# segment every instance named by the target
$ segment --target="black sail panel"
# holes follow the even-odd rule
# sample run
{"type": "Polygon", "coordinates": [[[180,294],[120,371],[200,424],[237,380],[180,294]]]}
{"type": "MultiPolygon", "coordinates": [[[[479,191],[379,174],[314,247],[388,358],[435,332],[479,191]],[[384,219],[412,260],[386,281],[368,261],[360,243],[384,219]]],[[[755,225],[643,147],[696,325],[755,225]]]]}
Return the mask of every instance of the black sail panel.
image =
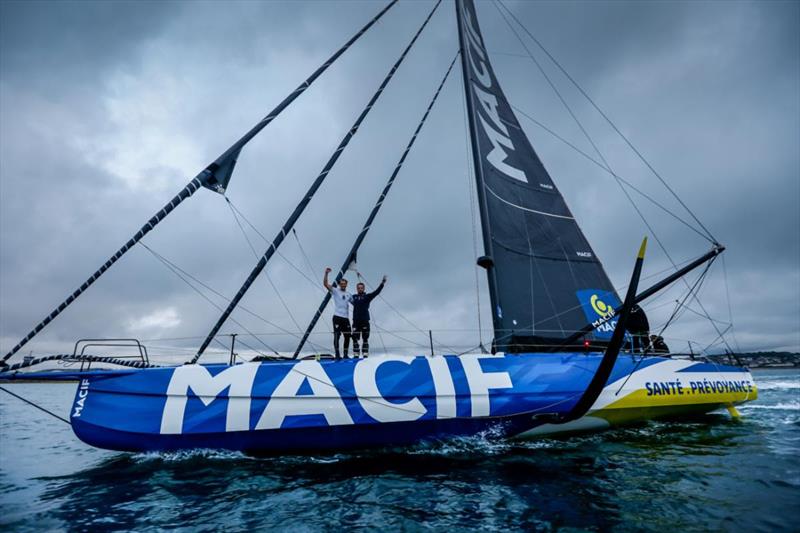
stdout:
{"type": "MultiPolygon", "coordinates": [[[[496,349],[503,351],[526,351],[554,346],[587,324],[608,315],[620,304],[619,297],[557,188],[520,126],[500,86],[490,63],[476,17],[473,0],[456,0],[467,100],[485,251],[491,261],[488,271],[496,349]]],[[[616,320],[611,320],[586,336],[586,340],[601,342],[610,338],[616,320]]]]}

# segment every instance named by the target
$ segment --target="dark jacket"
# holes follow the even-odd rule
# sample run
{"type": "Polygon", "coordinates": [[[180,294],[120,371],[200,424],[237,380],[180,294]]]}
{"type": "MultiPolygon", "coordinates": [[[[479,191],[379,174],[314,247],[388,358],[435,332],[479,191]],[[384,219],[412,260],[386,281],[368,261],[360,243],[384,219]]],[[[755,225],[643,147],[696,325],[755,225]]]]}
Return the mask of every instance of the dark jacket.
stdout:
{"type": "Polygon", "coordinates": [[[360,294],[356,293],[352,295],[352,299],[351,304],[353,308],[353,315],[352,313],[353,322],[360,321],[365,322],[370,320],[369,307],[372,300],[379,295],[385,285],[381,283],[376,290],[370,293],[360,294]]]}
{"type": "Polygon", "coordinates": [[[648,320],[643,309],[637,305],[632,306],[626,325],[626,330],[633,334],[645,334],[649,333],[649,325],[648,320]]]}

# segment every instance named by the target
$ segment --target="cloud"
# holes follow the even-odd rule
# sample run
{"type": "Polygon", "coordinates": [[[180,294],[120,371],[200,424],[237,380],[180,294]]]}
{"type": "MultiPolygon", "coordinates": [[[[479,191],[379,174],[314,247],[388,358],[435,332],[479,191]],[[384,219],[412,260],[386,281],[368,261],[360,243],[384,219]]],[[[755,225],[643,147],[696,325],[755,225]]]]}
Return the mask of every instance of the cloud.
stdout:
{"type": "MultiPolygon", "coordinates": [[[[7,351],[195,175],[295,87],[377,11],[377,5],[358,2],[270,3],[2,2],[0,19],[0,348],[7,351]]],[[[509,7],[552,50],[727,248],[726,268],[737,341],[746,349],[800,348],[800,140],[797,3],[721,3],[509,2],[509,7]]],[[[388,273],[391,282],[373,310],[388,349],[424,354],[430,328],[437,343],[465,349],[478,345],[477,312],[480,308],[484,343],[489,339],[488,297],[482,271],[476,274],[471,193],[460,78],[454,71],[359,254],[359,267],[370,282],[388,273]]],[[[452,6],[443,5],[295,228],[279,250],[289,262],[278,256],[266,268],[294,320],[265,278],[257,281],[242,303],[252,314],[238,309],[220,333],[242,333],[241,341],[260,351],[291,349],[322,297],[319,279],[324,265],[339,266],[458,46],[452,6]],[[253,340],[242,329],[264,334],[253,340]]],[[[427,13],[430,3],[401,2],[243,151],[227,195],[268,240],[272,239],[427,13]]],[[[218,307],[228,303],[189,278],[182,279],[138,245],[29,345],[36,353],[62,349],[81,337],[117,336],[135,326],[143,337],[175,354],[192,353],[220,313],[188,285],[207,293],[218,307]]],[[[519,118],[615,284],[625,284],[637,243],[647,231],[610,177],[531,123],[519,118]]],[[[256,262],[223,197],[202,189],[145,238],[146,244],[225,297],[233,296],[256,262]]],[[[490,3],[478,5],[481,26],[502,85],[512,102],[586,150],[592,150],[536,70],[521,48],[490,3]]],[[[594,112],[552,72],[618,173],[678,212],[680,207],[594,112]]],[[[709,244],[651,205],[645,212],[675,263],[700,255],[709,244]]],[[[686,311],[667,336],[711,343],[717,334],[707,321],[686,311]]],[[[713,317],[729,321],[723,270],[717,265],[702,298],[713,317]]],[[[677,286],[652,304],[653,323],[665,321],[683,287],[677,286]]],[[[670,267],[668,257],[653,245],[645,275],[670,267]]],[[[321,347],[329,344],[327,314],[311,339],[321,347]]],[[[262,253],[267,245],[243,222],[249,238],[262,253]]]]}
{"type": "Polygon", "coordinates": [[[159,330],[175,328],[182,323],[175,308],[171,307],[169,308],[159,309],[140,317],[130,320],[128,328],[133,334],[140,334],[144,332],[148,333],[152,330],[159,330]]]}

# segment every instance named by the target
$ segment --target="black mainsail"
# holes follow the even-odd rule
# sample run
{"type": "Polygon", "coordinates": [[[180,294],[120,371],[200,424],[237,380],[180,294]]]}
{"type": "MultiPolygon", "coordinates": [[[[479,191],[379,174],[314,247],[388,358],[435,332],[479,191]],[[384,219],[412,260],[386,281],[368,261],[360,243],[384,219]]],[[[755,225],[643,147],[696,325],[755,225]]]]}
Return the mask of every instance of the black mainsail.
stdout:
{"type": "MultiPolygon", "coordinates": [[[[621,302],[608,277],[557,188],[526,136],[506,99],[491,66],[478,24],[473,0],[456,0],[456,7],[465,90],[485,253],[477,262],[487,270],[495,336],[494,346],[496,350],[515,352],[546,349],[557,346],[587,324],[610,317],[621,302]]],[[[612,319],[601,324],[583,337],[594,344],[604,344],[610,339],[616,321],[612,319]]]]}

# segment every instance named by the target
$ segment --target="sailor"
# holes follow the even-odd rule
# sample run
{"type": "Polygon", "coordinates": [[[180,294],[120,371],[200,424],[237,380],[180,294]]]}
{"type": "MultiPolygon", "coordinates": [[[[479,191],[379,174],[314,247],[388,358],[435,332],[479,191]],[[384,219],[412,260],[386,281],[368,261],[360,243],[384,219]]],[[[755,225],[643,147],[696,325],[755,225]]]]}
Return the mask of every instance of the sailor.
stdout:
{"type": "Polygon", "coordinates": [[[662,336],[654,335],[650,335],[650,341],[653,352],[659,354],[669,354],[669,349],[662,336]]]}
{"type": "Polygon", "coordinates": [[[632,351],[635,353],[644,351],[648,345],[649,337],[649,323],[644,311],[638,305],[634,305],[631,309],[626,326],[627,331],[632,335],[632,351]]]}
{"type": "Polygon", "coordinates": [[[365,293],[365,285],[362,281],[356,284],[357,292],[354,296],[353,294],[351,303],[353,307],[353,342],[354,356],[363,357],[367,357],[369,349],[370,321],[369,307],[372,300],[380,294],[388,278],[384,275],[380,284],[376,290],[370,293],[365,293]],[[363,342],[359,348],[359,342],[363,337],[363,342]]]}
{"type": "Polygon", "coordinates": [[[328,280],[328,276],[332,269],[329,267],[326,267],[323,282],[324,288],[331,293],[334,304],[333,326],[335,359],[341,360],[339,345],[340,336],[344,335],[343,348],[343,352],[344,358],[348,358],[348,353],[351,334],[351,327],[349,317],[349,305],[352,301],[352,295],[346,291],[348,283],[347,279],[340,279],[338,283],[338,287],[330,284],[328,280]]]}

